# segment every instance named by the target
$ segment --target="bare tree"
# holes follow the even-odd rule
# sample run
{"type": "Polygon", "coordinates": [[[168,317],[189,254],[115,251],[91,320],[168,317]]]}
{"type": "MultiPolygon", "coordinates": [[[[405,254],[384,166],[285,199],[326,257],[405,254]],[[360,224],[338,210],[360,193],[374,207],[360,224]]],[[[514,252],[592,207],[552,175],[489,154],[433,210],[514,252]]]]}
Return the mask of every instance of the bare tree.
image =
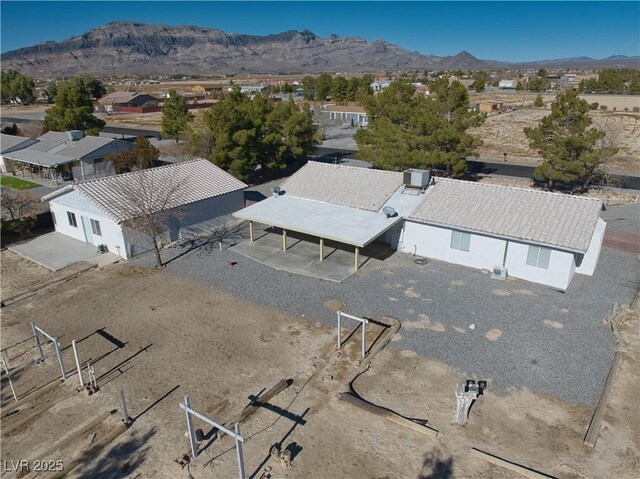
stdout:
{"type": "Polygon", "coordinates": [[[2,209],[3,213],[7,213],[12,220],[19,220],[34,216],[43,209],[42,204],[39,198],[31,193],[7,187],[1,188],[2,209]]]}
{"type": "Polygon", "coordinates": [[[161,236],[178,224],[184,213],[180,207],[185,201],[185,195],[188,190],[188,178],[179,178],[175,175],[173,170],[160,167],[118,176],[114,191],[114,204],[121,213],[122,224],[149,237],[155,251],[156,259],[156,267],[161,268],[163,264],[158,243],[161,236]]]}
{"type": "Polygon", "coordinates": [[[159,147],[160,153],[164,155],[170,156],[176,158],[180,162],[191,160],[197,157],[193,147],[188,143],[183,141],[178,143],[172,143],[167,145],[163,145],[159,147]]]}

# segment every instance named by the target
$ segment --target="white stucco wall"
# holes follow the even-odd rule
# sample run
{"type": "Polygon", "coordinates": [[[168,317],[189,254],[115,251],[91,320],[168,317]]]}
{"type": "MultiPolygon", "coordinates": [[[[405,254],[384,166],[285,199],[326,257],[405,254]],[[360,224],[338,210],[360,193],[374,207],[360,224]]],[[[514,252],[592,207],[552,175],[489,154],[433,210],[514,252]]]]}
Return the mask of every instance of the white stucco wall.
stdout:
{"type": "Polygon", "coordinates": [[[582,260],[576,268],[576,273],[592,276],[597,265],[606,228],[606,223],[603,219],[599,218],[593,235],[591,239],[589,247],[582,260]]]}
{"type": "Polygon", "coordinates": [[[588,252],[583,260],[579,271],[576,266],[574,253],[551,249],[548,269],[526,264],[529,244],[471,233],[468,252],[451,248],[451,229],[406,221],[400,238],[399,251],[475,268],[491,270],[495,266],[503,265],[503,260],[509,276],[549,286],[563,291],[567,289],[575,273],[584,271],[583,274],[593,274],[599,255],[606,224],[600,219],[588,252]],[[505,247],[507,252],[505,261],[505,247]]]}
{"type": "Polygon", "coordinates": [[[573,253],[566,252],[552,249],[551,252],[548,268],[544,268],[530,265],[527,264],[527,257],[530,245],[513,241],[509,241],[506,261],[505,266],[510,276],[550,286],[558,289],[564,291],[568,288],[570,282],[575,272],[575,257],[573,253]]]}
{"type": "MultiPolygon", "coordinates": [[[[169,229],[159,236],[160,243],[166,243],[184,238],[207,231],[220,226],[234,219],[230,214],[244,208],[244,193],[240,190],[190,204],[180,208],[181,212],[178,222],[178,228],[170,232],[169,229]]],[[[123,228],[126,245],[127,257],[135,256],[152,249],[153,245],[151,238],[125,226],[123,228]]]]}
{"type": "Polygon", "coordinates": [[[55,218],[55,230],[61,233],[81,241],[94,245],[105,244],[110,252],[126,257],[124,240],[120,226],[110,219],[102,212],[83,198],[75,190],[51,200],[48,205],[55,218]],[[90,225],[90,218],[100,222],[101,236],[92,233],[90,225]],[[77,227],[70,226],[66,212],[75,213],[76,217],[77,227]],[[84,223],[82,217],[87,218],[84,223]]]}
{"type": "Polygon", "coordinates": [[[504,256],[505,240],[475,234],[471,234],[468,252],[451,248],[451,240],[452,230],[450,229],[406,221],[399,245],[399,251],[458,264],[479,269],[487,269],[491,270],[493,266],[502,265],[504,256]]]}

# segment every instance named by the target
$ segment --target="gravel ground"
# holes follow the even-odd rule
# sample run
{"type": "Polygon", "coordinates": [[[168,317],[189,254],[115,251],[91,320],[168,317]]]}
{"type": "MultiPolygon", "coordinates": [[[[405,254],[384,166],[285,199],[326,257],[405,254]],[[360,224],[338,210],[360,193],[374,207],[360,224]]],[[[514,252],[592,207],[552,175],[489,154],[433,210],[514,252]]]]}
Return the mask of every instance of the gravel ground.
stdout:
{"type": "MultiPolygon", "coordinates": [[[[404,322],[394,346],[443,361],[470,376],[488,380],[492,391],[502,394],[516,388],[525,387],[536,393],[551,394],[569,402],[594,406],[598,399],[615,350],[613,336],[603,320],[613,303],[630,304],[638,285],[638,257],[614,249],[604,248],[595,275],[591,277],[576,274],[568,291],[564,294],[539,285],[516,279],[500,282],[477,270],[431,260],[425,265],[416,265],[408,254],[396,254],[381,263],[365,265],[361,271],[341,284],[337,284],[277,271],[240,256],[227,249],[219,253],[216,236],[173,247],[163,252],[165,259],[175,257],[167,266],[167,270],[213,285],[238,297],[329,325],[335,325],[335,304],[346,303],[346,311],[361,316],[388,315],[404,322]],[[228,261],[237,261],[236,266],[229,266],[228,261]]],[[[611,230],[638,231],[640,217],[638,205],[610,207],[604,218],[621,218],[611,223],[611,230]]],[[[132,261],[135,266],[153,266],[153,255],[145,254],[132,261]]],[[[237,242],[248,233],[240,227],[226,234],[237,242]]]]}

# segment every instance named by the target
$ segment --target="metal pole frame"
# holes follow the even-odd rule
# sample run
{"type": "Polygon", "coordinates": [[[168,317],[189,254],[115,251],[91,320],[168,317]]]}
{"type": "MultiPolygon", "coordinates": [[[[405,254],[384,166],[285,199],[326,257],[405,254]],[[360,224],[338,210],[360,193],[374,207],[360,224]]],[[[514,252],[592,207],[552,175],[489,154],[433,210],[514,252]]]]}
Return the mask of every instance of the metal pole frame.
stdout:
{"type": "Polygon", "coordinates": [[[84,387],[84,383],[81,366],[78,353],[76,344],[76,340],[72,340],[72,346],[74,354],[77,369],[80,385],[82,387],[84,387]]]}
{"type": "Polygon", "coordinates": [[[338,323],[338,350],[341,350],[342,340],[341,330],[342,322],[342,317],[354,320],[360,322],[362,325],[361,351],[361,354],[364,359],[366,353],[365,345],[366,335],[366,325],[368,324],[369,320],[365,318],[361,318],[345,313],[341,311],[337,311],[338,323]]]}
{"type": "Polygon", "coordinates": [[[16,394],[12,381],[11,374],[9,370],[8,365],[5,360],[3,355],[0,359],[5,370],[13,397],[16,402],[18,402],[17,394],[16,394]]]}
{"type": "Polygon", "coordinates": [[[31,323],[33,334],[35,338],[37,348],[39,352],[41,362],[42,361],[46,360],[45,359],[39,337],[37,327],[36,327],[34,322],[32,321],[31,323]]]}
{"type": "Polygon", "coordinates": [[[197,458],[197,448],[195,434],[191,416],[194,416],[230,436],[235,440],[236,452],[238,463],[239,475],[240,479],[245,479],[244,462],[243,458],[242,443],[244,443],[244,438],[241,436],[239,423],[235,423],[233,432],[222,425],[207,417],[199,413],[190,407],[189,400],[189,396],[185,396],[184,403],[180,403],[179,407],[185,411],[186,419],[193,457],[197,458]]]}
{"type": "MultiPolygon", "coordinates": [[[[41,333],[53,343],[56,350],[57,357],[60,367],[62,375],[63,380],[67,380],[64,363],[61,353],[60,344],[57,338],[49,334],[41,328],[36,325],[32,321],[32,326],[35,330],[41,333]]],[[[37,339],[38,345],[39,343],[39,339],[37,339]]]]}

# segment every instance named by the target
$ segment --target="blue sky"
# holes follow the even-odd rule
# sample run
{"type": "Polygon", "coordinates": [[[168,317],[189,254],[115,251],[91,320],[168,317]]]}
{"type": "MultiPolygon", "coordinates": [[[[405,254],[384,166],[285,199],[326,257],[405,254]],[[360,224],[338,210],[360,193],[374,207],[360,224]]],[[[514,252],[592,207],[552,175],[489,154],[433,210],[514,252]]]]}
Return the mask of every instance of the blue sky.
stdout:
{"type": "Polygon", "coordinates": [[[424,54],[451,55],[465,49],[479,58],[509,61],[524,61],[581,56],[600,58],[616,54],[640,56],[640,2],[479,2],[269,2],[176,2],[172,1],[112,2],[2,1],[0,5],[1,17],[1,51],[4,52],[48,40],[62,40],[112,21],[126,20],[146,23],[187,24],[220,29],[229,32],[253,34],[275,33],[292,29],[300,30],[307,29],[322,37],[335,33],[342,36],[361,36],[368,40],[382,39],[424,54]]]}

